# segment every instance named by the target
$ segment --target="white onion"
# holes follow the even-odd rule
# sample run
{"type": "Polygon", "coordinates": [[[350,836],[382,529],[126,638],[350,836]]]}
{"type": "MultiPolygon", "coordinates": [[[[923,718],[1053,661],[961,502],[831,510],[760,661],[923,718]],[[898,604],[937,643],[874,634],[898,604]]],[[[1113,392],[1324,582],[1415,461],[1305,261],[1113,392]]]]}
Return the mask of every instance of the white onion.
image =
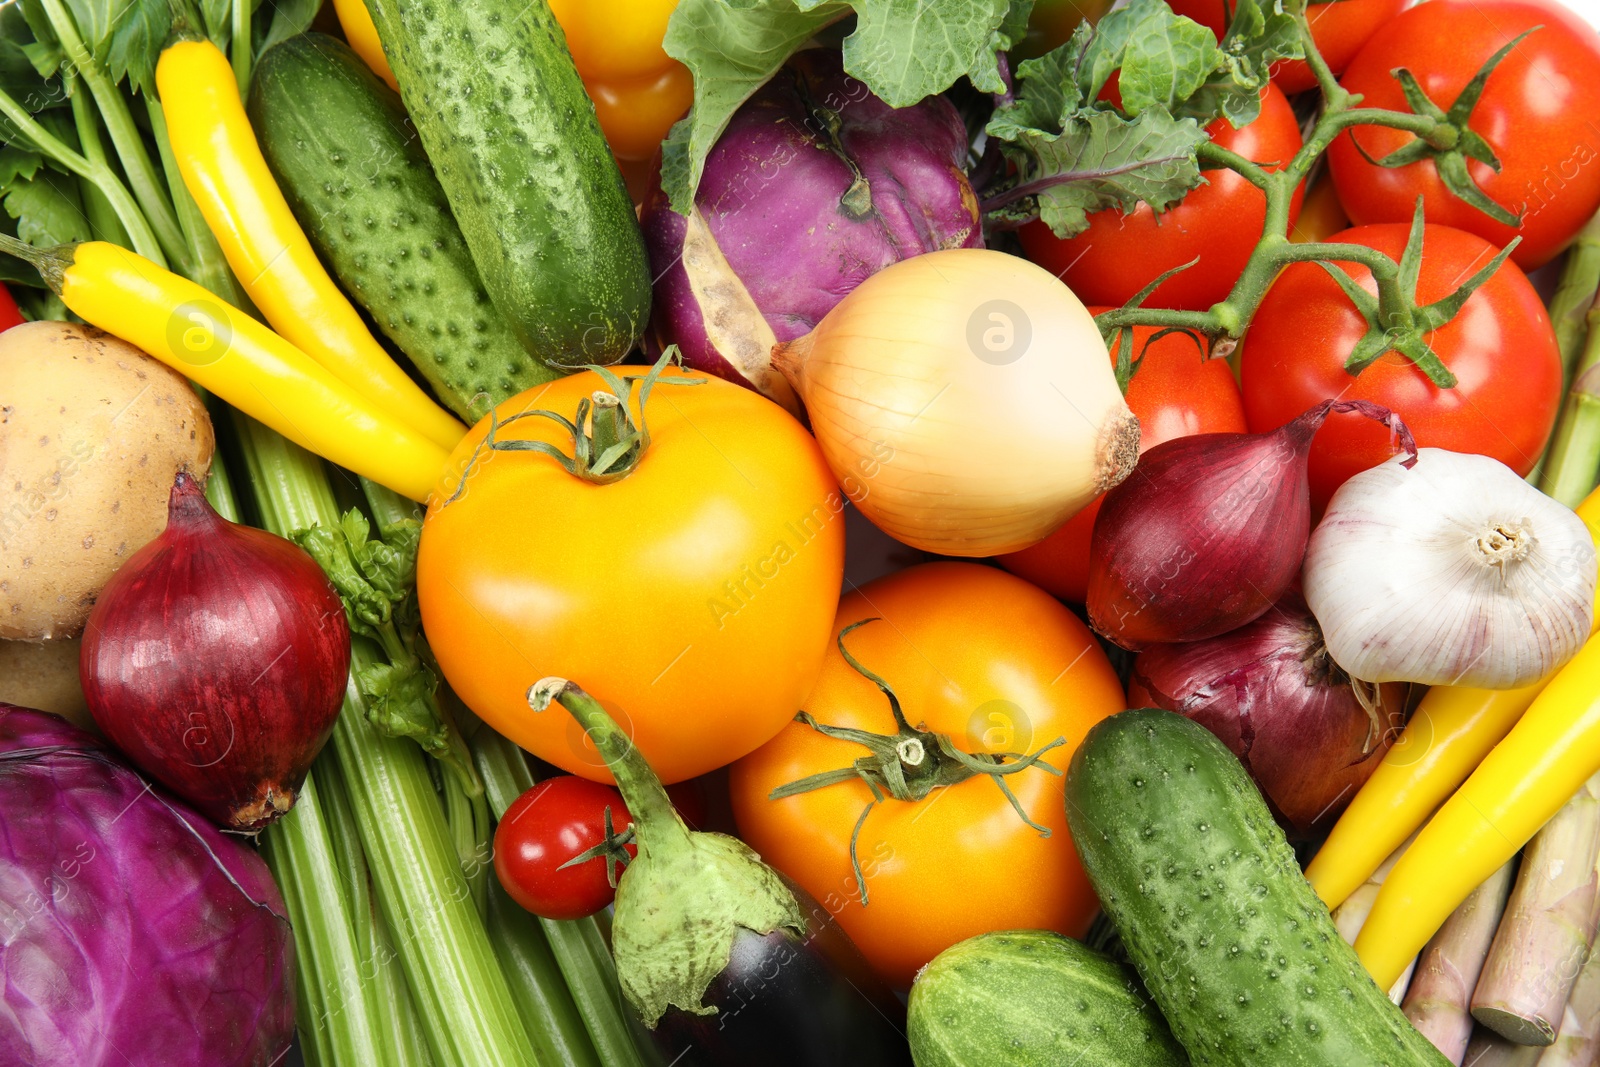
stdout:
{"type": "Polygon", "coordinates": [[[1311,536],[1304,565],[1305,597],[1322,628],[1331,657],[1350,675],[1370,682],[1407,681],[1497,689],[1528,685],[1573,657],[1589,635],[1595,594],[1596,552],[1587,527],[1572,511],[1539,492],[1500,462],[1483,456],[1423,447],[1415,467],[1406,471],[1396,459],[1351,477],[1334,495],[1324,519],[1311,536]]]}

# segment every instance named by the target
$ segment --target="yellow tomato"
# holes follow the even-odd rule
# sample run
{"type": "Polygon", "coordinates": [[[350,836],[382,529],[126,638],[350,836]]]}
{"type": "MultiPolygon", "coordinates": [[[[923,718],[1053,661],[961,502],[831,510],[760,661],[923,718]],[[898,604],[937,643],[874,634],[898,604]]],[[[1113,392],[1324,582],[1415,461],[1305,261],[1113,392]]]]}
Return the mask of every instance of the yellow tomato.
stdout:
{"type": "MultiPolygon", "coordinates": [[[[552,456],[535,451],[477,450],[491,428],[487,419],[474,428],[452,456],[452,470],[468,471],[458,496],[435,494],[425,520],[418,562],[418,594],[425,630],[444,675],[466,704],[489,724],[539,757],[595,781],[611,781],[603,760],[583,733],[559,708],[536,714],[526,705],[527,688],[547,675],[572,679],[603,703],[667,783],[703,774],[755,749],[789,723],[821,669],[842,578],[844,501],[815,442],[783,409],[748,389],[669,368],[647,399],[649,445],[632,473],[610,484],[592,484],[569,473],[552,456]]],[[[571,435],[551,418],[516,416],[542,408],[574,420],[580,401],[605,387],[601,376],[590,370],[527,391],[499,405],[496,439],[502,446],[542,440],[572,455],[571,435]]]]}

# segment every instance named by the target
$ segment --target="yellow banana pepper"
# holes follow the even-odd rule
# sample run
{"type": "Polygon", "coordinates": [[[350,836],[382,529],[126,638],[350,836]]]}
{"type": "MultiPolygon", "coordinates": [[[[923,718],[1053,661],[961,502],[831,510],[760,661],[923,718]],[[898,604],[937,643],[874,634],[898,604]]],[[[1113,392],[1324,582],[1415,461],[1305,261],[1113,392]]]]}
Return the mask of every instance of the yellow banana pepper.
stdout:
{"type": "Polygon", "coordinates": [[[414,500],[423,501],[444,475],[448,452],[378,411],[359,393],[261,323],[231,307],[209,291],[118,245],[96,241],[54,250],[39,250],[0,234],[0,249],[33,263],[69,309],[89,323],[129,342],[299,445],[414,500]]]}
{"type": "Polygon", "coordinates": [[[270,173],[243,108],[231,67],[222,52],[206,40],[177,41],[162,52],[155,75],[178,170],[248,295],[277,332],[361,394],[373,406],[449,451],[465,434],[465,427],[431,400],[375,340],[358,313],[325,270],[270,173]]]}
{"type": "Polygon", "coordinates": [[[399,90],[397,81],[388,63],[374,22],[363,0],[332,0],[337,18],[350,46],[367,66],[393,89],[399,90]]]}

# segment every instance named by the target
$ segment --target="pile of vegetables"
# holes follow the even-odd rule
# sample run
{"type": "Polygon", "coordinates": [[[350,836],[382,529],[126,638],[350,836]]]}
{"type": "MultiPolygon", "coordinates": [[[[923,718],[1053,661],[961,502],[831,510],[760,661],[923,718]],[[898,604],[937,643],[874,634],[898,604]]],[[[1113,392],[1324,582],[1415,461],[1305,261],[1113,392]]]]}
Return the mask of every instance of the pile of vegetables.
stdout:
{"type": "Polygon", "coordinates": [[[1600,566],[1600,175],[1588,117],[1600,102],[1600,34],[1553,0],[1237,0],[930,0],[913,6],[849,0],[474,3],[0,0],[0,904],[0,1060],[80,1067],[128,1056],[206,1065],[773,1065],[1592,1064],[1600,1053],[1600,566]]]}

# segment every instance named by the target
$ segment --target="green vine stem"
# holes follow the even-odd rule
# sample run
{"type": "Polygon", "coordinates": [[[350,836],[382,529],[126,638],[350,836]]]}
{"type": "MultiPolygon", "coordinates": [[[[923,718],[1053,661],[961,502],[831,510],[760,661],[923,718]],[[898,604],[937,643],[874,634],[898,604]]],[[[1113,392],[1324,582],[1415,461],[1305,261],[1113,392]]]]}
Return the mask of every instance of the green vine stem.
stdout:
{"type": "MultiPolygon", "coordinates": [[[[186,250],[176,216],[158,181],[153,163],[123,95],[85,45],[71,16],[61,0],[40,0],[41,5],[65,51],[69,64],[90,90],[105,120],[108,132],[128,177],[129,186],[167,260],[186,266],[186,250]]],[[[126,226],[129,219],[119,211],[126,226]]]]}
{"type": "Polygon", "coordinates": [[[1470,280],[1459,292],[1424,309],[1415,305],[1415,278],[1406,265],[1365,246],[1319,242],[1296,244],[1289,240],[1291,204],[1295,193],[1336,137],[1359,125],[1381,126],[1415,134],[1415,152],[1459,153],[1482,142],[1465,125],[1480,86],[1502,55],[1487,62],[1471,88],[1447,111],[1419,97],[1420,110],[1409,112],[1359,107],[1360,98],[1341,88],[1313,41],[1303,6],[1295,13],[1306,57],[1323,93],[1323,110],[1296,155],[1275,172],[1209,141],[1195,152],[1202,167],[1231,169],[1262,190],[1267,204],[1262,235],[1233,289],[1224,300],[1201,312],[1137,306],[1138,302],[1100,314],[1096,320],[1109,346],[1118,330],[1135,325],[1191,331],[1205,338],[1214,357],[1231,355],[1273,281],[1284,267],[1294,262],[1355,263],[1370,270],[1377,290],[1376,300],[1363,309],[1369,320],[1369,339],[1390,339],[1378,352],[1361,352],[1363,366],[1392,347],[1411,358],[1442,388],[1454,384],[1454,378],[1426,345],[1426,332],[1454,314],[1487,275],[1470,280]]]}
{"type": "MultiPolygon", "coordinates": [[[[79,178],[81,194],[93,238],[127,247],[131,239],[109,199],[96,183],[86,178],[79,178]]],[[[96,110],[77,84],[69,84],[68,89],[75,128],[81,152],[93,168],[110,168],[100,136],[96,110]]]]}

